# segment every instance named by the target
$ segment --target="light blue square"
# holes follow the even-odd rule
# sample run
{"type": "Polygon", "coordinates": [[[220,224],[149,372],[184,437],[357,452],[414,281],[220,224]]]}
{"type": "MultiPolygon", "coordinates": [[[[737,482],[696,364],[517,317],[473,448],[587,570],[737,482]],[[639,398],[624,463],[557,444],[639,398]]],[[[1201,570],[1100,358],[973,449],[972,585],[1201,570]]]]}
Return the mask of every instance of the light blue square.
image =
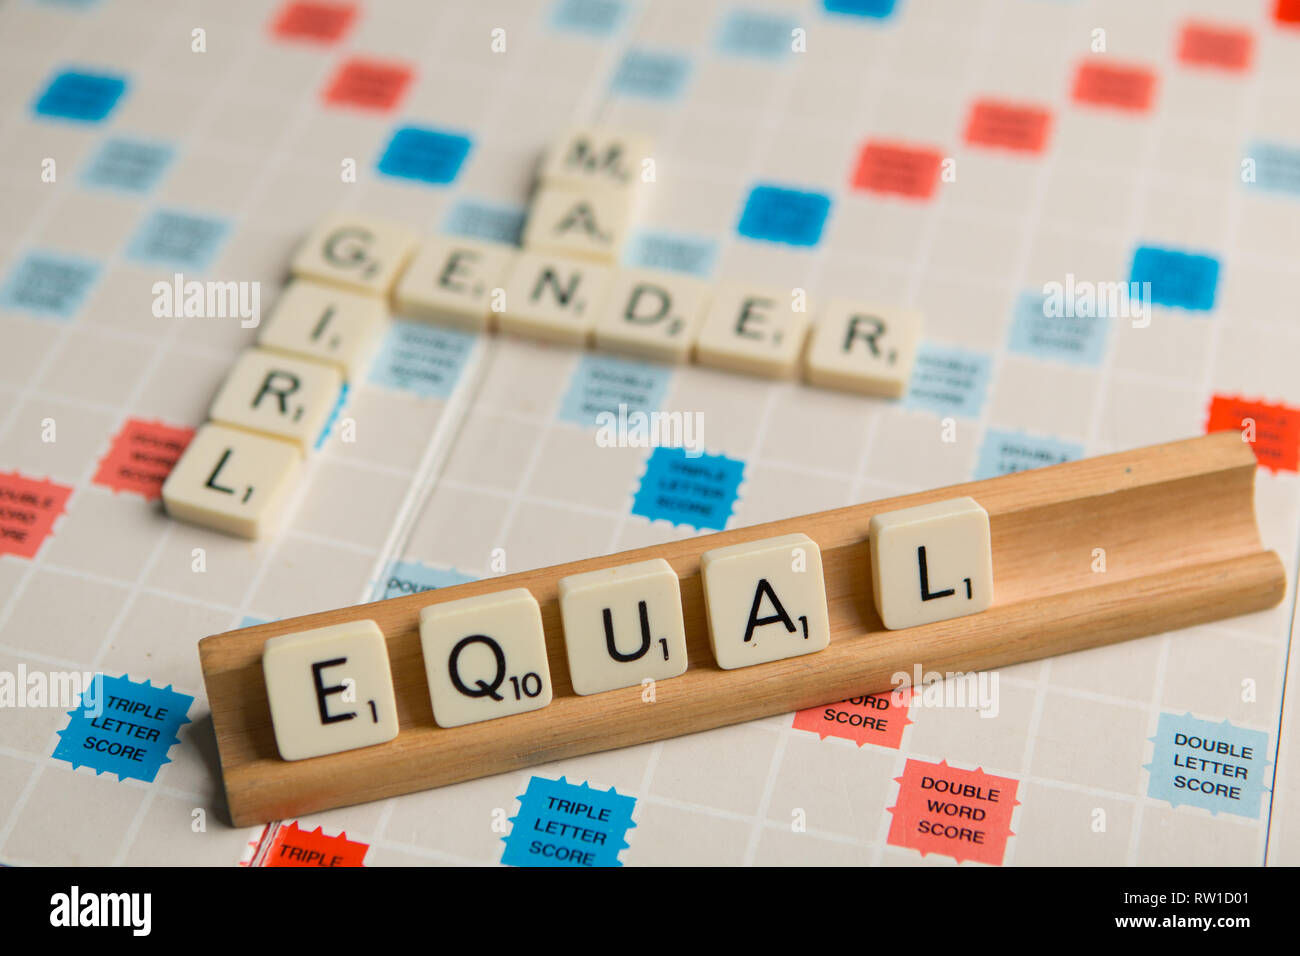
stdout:
{"type": "Polygon", "coordinates": [[[166,144],[123,138],[109,138],[103,142],[83,171],[81,178],[84,184],[92,187],[114,189],[136,194],[145,194],[152,190],[160,180],[173,159],[174,149],[166,144]]]}
{"type": "Polygon", "coordinates": [[[628,12],[628,5],[622,0],[557,0],[552,10],[550,21],[552,28],[563,31],[581,33],[599,37],[606,37],[617,33],[624,23],[628,12]]]}
{"type": "Polygon", "coordinates": [[[410,392],[420,396],[446,398],[454,391],[478,337],[475,333],[432,325],[426,322],[395,319],[390,322],[388,330],[370,370],[369,380],[372,384],[410,392]]]}
{"type": "Polygon", "coordinates": [[[1235,726],[1226,720],[1217,723],[1196,718],[1189,713],[1182,714],[1160,713],[1153,745],[1152,762],[1144,767],[1149,773],[1147,797],[1170,802],[1175,807],[1187,805],[1208,810],[1213,814],[1221,812],[1257,820],[1272,777],[1269,768],[1269,735],[1263,731],[1235,726]]]}
{"type": "Polygon", "coordinates": [[[800,25],[795,21],[784,17],[766,13],[743,10],[733,10],[724,19],[717,38],[717,48],[722,53],[735,56],[780,61],[792,53],[793,31],[800,25]]]}
{"type": "Polygon", "coordinates": [[[1037,436],[1022,432],[989,429],[981,445],[974,478],[980,480],[1016,472],[1054,465],[1079,459],[1083,454],[1083,445],[1045,436],[1037,436]]]}
{"type": "Polygon", "coordinates": [[[443,231],[451,235],[516,245],[520,244],[527,215],[526,209],[522,206],[488,202],[466,197],[456,201],[449,211],[443,224],[443,231]]]}
{"type": "Polygon", "coordinates": [[[672,374],[670,366],[601,354],[583,353],[562,402],[558,416],[560,420],[586,427],[601,425],[601,415],[619,416],[621,407],[623,414],[656,412],[662,405],[672,374]]]}
{"type": "Polygon", "coordinates": [[[1300,147],[1258,142],[1251,145],[1246,154],[1255,164],[1254,182],[1247,184],[1263,190],[1281,192],[1300,197],[1300,147]]]}
{"type": "Polygon", "coordinates": [[[97,278],[100,270],[99,264],[78,257],[38,251],[28,253],[12,267],[0,291],[0,307],[42,316],[64,319],[70,318],[75,314],[97,278]]]}
{"type": "Polygon", "coordinates": [[[126,79],[120,76],[68,70],[55,75],[34,104],[34,112],[40,116],[96,124],[108,117],[126,90],[126,79]]]}
{"type": "Polygon", "coordinates": [[[718,250],[718,243],[715,239],[651,231],[644,231],[633,234],[625,247],[623,262],[630,267],[676,271],[707,278],[712,273],[718,250]]]}
{"type": "Polygon", "coordinates": [[[777,242],[802,247],[814,247],[820,240],[831,205],[830,198],[824,194],[809,192],[772,185],[756,185],[749,193],[737,228],[740,235],[755,240],[777,242]]]}
{"type": "Polygon", "coordinates": [[[472,581],[477,579],[452,569],[443,569],[429,566],[418,560],[395,560],[389,564],[381,580],[375,582],[371,600],[382,600],[451,586],[472,581]]]}
{"type": "Polygon", "coordinates": [[[909,387],[904,402],[906,408],[930,411],[944,416],[955,415],[978,419],[986,397],[991,375],[991,357],[985,354],[956,347],[922,343],[918,350],[909,387]]]}
{"type": "Polygon", "coordinates": [[[229,231],[229,225],[226,221],[212,217],[175,210],[157,209],[151,213],[128,244],[127,253],[130,258],[146,263],[196,271],[203,271],[214,259],[229,231]]]}
{"type": "Polygon", "coordinates": [[[614,75],[611,86],[613,92],[617,94],[660,100],[673,100],[680,96],[685,86],[690,67],[689,59],[672,53],[633,49],[625,53],[614,75]]]}
{"type": "Polygon", "coordinates": [[[1104,355],[1109,319],[1096,314],[1097,308],[1092,309],[1093,315],[1081,316],[1069,314],[1076,311],[1065,301],[1062,315],[1049,314],[1049,298],[1041,292],[1025,291],[1017,299],[1012,320],[1008,345],[1010,351],[1039,358],[1089,366],[1099,366],[1104,355]]]}

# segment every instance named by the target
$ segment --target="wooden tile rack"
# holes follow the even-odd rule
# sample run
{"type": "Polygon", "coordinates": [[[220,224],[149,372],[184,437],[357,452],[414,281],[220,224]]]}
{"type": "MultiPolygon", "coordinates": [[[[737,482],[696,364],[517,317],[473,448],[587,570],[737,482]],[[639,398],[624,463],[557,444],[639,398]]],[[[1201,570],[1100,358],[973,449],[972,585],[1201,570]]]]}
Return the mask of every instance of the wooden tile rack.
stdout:
{"type": "Polygon", "coordinates": [[[892,689],[891,676],[920,664],[924,671],[967,672],[1075,651],[1270,608],[1287,590],[1283,564],[1260,541],[1253,508],[1256,457],[1237,431],[1222,433],[874,502],[247,628],[206,638],[200,652],[232,822],[239,827],[369,801],[584,754],[681,735],[839,700],[856,694],[892,689]],[[401,731],[387,744],[296,762],[282,761],[276,752],[260,661],[263,642],[273,636],[361,618],[375,619],[388,642],[401,731]],[[555,699],[543,710],[451,729],[434,725],[418,635],[418,611],[426,605],[510,587],[528,587],[541,604],[555,699]],[[686,674],[657,684],[655,703],[643,702],[640,686],[584,697],[571,692],[556,591],[561,576],[662,556],[680,576],[689,658],[686,674]],[[711,548],[797,531],[810,535],[822,550],[831,628],[831,645],[820,653],[730,671],[719,669],[711,656],[703,609],[698,555],[711,548]],[[884,631],[873,605],[866,529],[872,514],[956,496],[972,495],[990,514],[995,582],[995,604],[980,614],[898,631],[884,631]],[[1105,573],[1093,571],[1096,548],[1105,549],[1105,573]]]}

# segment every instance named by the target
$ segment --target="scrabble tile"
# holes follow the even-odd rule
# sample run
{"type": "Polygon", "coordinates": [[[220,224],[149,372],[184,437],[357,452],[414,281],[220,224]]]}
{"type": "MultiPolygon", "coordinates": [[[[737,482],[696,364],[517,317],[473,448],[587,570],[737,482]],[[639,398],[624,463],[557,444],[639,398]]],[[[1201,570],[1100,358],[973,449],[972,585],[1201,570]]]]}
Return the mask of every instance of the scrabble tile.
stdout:
{"type": "Polygon", "coordinates": [[[436,724],[448,728],[527,712],[547,706],[553,697],[539,604],[527,589],[518,588],[427,606],[420,611],[420,637],[436,724]]]}
{"type": "Polygon", "coordinates": [[[899,399],[905,393],[915,359],[921,321],[920,313],[895,307],[881,308],[850,300],[838,299],[832,301],[814,324],[805,360],[807,380],[816,385],[899,399]]]}
{"type": "Polygon", "coordinates": [[[963,497],[872,516],[869,527],[874,602],[886,629],[905,628],[971,614],[987,609],[992,602],[993,588],[989,519],[986,511],[972,498],[963,497]]]}
{"type": "Polygon", "coordinates": [[[264,643],[262,665],[277,746],[283,760],[299,760],[380,744],[396,738],[399,729],[388,653],[385,638],[374,620],[361,620],[270,638],[264,643]]]}
{"type": "Polygon", "coordinates": [[[829,622],[819,545],[805,535],[797,533],[714,549],[701,554],[701,570],[710,638],[715,659],[721,668],[731,669],[818,652],[829,645],[829,622]]]}
{"type": "Polygon", "coordinates": [[[571,130],[554,143],[544,156],[538,180],[545,187],[564,185],[576,188],[596,186],[610,188],[630,194],[638,190],[642,182],[643,164],[650,156],[653,147],[650,138],[601,127],[585,127],[571,130]]]}
{"type": "Polygon", "coordinates": [[[200,427],[162,486],[162,497],[166,510],[172,517],[247,538],[265,537],[274,532],[281,522],[288,499],[298,479],[302,457],[293,444],[210,422],[200,427]]]}
{"type": "Polygon", "coordinates": [[[404,225],[360,216],[338,215],[328,218],[312,232],[295,254],[291,264],[292,274],[379,295],[386,295],[415,248],[417,241],[416,231],[404,225]]]}
{"type": "Polygon", "coordinates": [[[277,301],[271,317],[260,330],[258,344],[264,348],[299,356],[332,365],[338,369],[346,381],[353,382],[361,377],[378,344],[386,325],[387,313],[382,300],[365,294],[307,280],[297,280],[290,283],[277,301]]]}
{"type": "Polygon", "coordinates": [[[219,423],[242,428],[294,443],[304,455],[318,443],[340,397],[343,377],[336,367],[260,348],[249,348],[238,357],[212,404],[208,417],[219,423]]]}
{"type": "Polygon", "coordinates": [[[491,325],[493,291],[502,286],[519,250],[511,246],[455,237],[441,236],[423,240],[415,256],[397,284],[394,294],[394,309],[399,315],[428,318],[473,330],[480,330],[491,325]]]}
{"type": "Polygon", "coordinates": [[[581,188],[553,185],[542,188],[533,199],[523,237],[523,245],[528,251],[582,258],[600,262],[613,263],[619,258],[628,228],[630,207],[626,196],[608,188],[586,186],[581,188]]]}
{"type": "Polygon", "coordinates": [[[671,362],[686,362],[709,301],[710,287],[707,282],[677,273],[629,269],[616,273],[604,306],[598,311],[594,327],[595,344],[599,348],[671,362]]]}
{"type": "Polygon", "coordinates": [[[767,377],[792,377],[797,370],[810,322],[810,312],[794,312],[792,290],[771,288],[767,289],[744,286],[724,286],[719,288],[700,328],[695,347],[696,359],[700,364],[767,377]]]}
{"type": "Polygon", "coordinates": [[[505,309],[498,317],[499,327],[504,331],[571,345],[584,345],[590,335],[597,311],[602,307],[613,272],[607,267],[554,256],[525,252],[517,258],[505,284],[505,309]]]}
{"type": "Polygon", "coordinates": [[[644,679],[663,680],[682,675],[688,667],[679,580],[672,568],[663,558],[646,561],[560,578],[558,588],[566,652],[574,691],[582,696],[641,684],[644,679]]]}

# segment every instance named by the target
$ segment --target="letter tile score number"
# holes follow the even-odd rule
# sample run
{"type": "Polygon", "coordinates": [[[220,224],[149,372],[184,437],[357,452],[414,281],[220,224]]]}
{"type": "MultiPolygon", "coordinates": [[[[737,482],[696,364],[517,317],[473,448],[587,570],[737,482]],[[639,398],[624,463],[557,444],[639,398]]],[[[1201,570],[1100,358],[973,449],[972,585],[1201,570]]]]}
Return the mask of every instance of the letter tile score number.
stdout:
{"type": "MultiPolygon", "coordinates": [[[[552,685],[539,604],[527,589],[515,588],[427,606],[420,612],[420,637],[434,721],[445,729],[545,708],[552,701],[552,685]]],[[[819,652],[829,645],[830,631],[821,549],[809,535],[794,533],[704,551],[699,560],[710,645],[718,667],[730,670],[819,652]]],[[[586,696],[681,676],[687,669],[686,637],[678,575],[663,558],[561,577],[558,592],[566,653],[573,692],[586,696]]],[[[873,579],[877,589],[886,588],[891,619],[910,620],[916,617],[909,604],[895,612],[904,585],[894,580],[911,572],[894,552],[923,539],[942,570],[971,567],[982,599],[991,592],[991,556],[987,516],[971,498],[963,498],[877,517],[872,522],[873,579]],[[882,533],[888,537],[887,559],[896,562],[877,574],[876,537],[882,533]],[[973,536],[979,522],[972,508],[983,518],[983,537],[973,536]]],[[[312,722],[311,699],[298,691],[306,677],[293,684],[283,673],[292,665],[278,663],[267,683],[281,753],[321,754],[318,744],[304,749],[296,740],[312,722]],[[280,736],[284,726],[292,737],[287,744],[280,736]]],[[[971,613],[976,603],[947,602],[926,606],[924,622],[971,613]]],[[[335,627],[273,639],[297,647],[335,639],[335,627]]],[[[336,752],[381,741],[335,734],[336,752]]],[[[953,589],[921,599],[953,595],[953,589]]],[[[315,666],[303,656],[299,667],[315,666]]]]}
{"type": "MultiPolygon", "coordinates": [[[[1286,571],[1276,553],[1263,549],[1254,515],[1256,456],[1234,431],[730,531],[365,605],[266,624],[204,639],[200,651],[232,819],[237,825],[357,803],[604,750],[705,730],[887,688],[892,674],[914,668],[979,671],[1272,608],[1286,594],[1286,571]],[[377,624],[387,645],[400,732],[395,739],[311,759],[282,760],[263,657],[271,639],[359,621],[377,624]],[[650,562],[665,560],[678,578],[689,666],[679,676],[658,678],[649,704],[630,661],[619,687],[582,696],[574,689],[559,581],[650,562]],[[943,505],[921,542],[903,540],[898,574],[922,606],[947,606],[959,617],[899,630],[884,629],[875,605],[870,520],[925,505],[943,505]],[[516,676],[520,697],[549,705],[447,729],[435,711],[440,694],[426,673],[420,624],[423,610],[481,599],[443,639],[447,674],[455,644],[479,634],[499,642],[505,666],[484,640],[472,640],[456,661],[464,695],[447,676],[451,692],[490,711],[491,692],[512,702],[516,676]],[[752,658],[813,640],[816,629],[796,567],[814,568],[812,550],[795,553],[805,538],[817,543],[831,640],[821,651],[726,669],[710,649],[725,639],[752,658]],[[713,585],[740,575],[713,576],[734,553],[748,578],[745,599],[727,622],[713,621],[714,595],[706,609],[703,554],[709,553],[713,585]],[[984,518],[965,498],[987,513],[998,600],[979,613],[962,613],[984,591],[969,546],[984,518]],[[487,621],[485,612],[514,592],[530,613],[509,629],[487,621]],[[1110,549],[1109,573],[1101,577],[1075,558],[1099,544],[1110,549]],[[543,651],[535,668],[522,656],[537,633],[533,601],[540,611],[543,651]],[[772,538],[780,540],[781,564],[759,557],[772,538]],[[924,582],[918,557],[919,547],[927,549],[924,582]],[[523,634],[521,649],[505,644],[523,634]]],[[[635,594],[596,596],[589,607],[610,608],[615,650],[634,658],[645,642],[638,605],[645,600],[650,656],[673,623],[653,596],[635,594]]],[[[354,674],[323,667],[318,688],[308,664],[298,664],[306,696],[296,708],[320,725],[319,691],[327,695],[330,717],[347,709],[383,719],[379,683],[357,677],[355,701],[332,692],[354,674]]],[[[915,536],[925,526],[914,514],[891,529],[915,536]]],[[[603,613],[584,646],[604,644],[603,613]]]]}

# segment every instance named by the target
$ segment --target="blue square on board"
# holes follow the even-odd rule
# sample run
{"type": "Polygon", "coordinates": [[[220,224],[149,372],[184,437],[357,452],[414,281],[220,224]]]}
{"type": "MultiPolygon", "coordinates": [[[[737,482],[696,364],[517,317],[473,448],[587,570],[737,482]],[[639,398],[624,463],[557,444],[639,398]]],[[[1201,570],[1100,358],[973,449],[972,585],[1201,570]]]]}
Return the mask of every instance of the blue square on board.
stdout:
{"type": "Polygon", "coordinates": [[[622,260],[625,264],[633,267],[683,272],[707,278],[711,274],[718,251],[718,242],[712,238],[674,234],[648,230],[635,233],[629,238],[622,260]]]}
{"type": "Polygon", "coordinates": [[[688,449],[682,447],[656,446],[652,451],[634,498],[631,513],[652,520],[665,520],[699,530],[724,530],[732,515],[745,469],[744,462],[721,455],[700,455],[693,457],[688,449]]]}
{"type": "Polygon", "coordinates": [[[175,210],[159,209],[151,213],[129,243],[128,254],[132,259],[143,262],[198,271],[205,269],[214,258],[229,230],[229,224],[222,220],[175,210]]]}
{"type": "Polygon", "coordinates": [[[560,30],[588,34],[592,36],[608,36],[617,32],[624,22],[627,12],[627,7],[623,0],[558,0],[551,14],[551,27],[560,30]]]}
{"type": "Polygon", "coordinates": [[[74,315],[98,276],[100,268],[96,263],[76,257],[39,251],[28,253],[13,266],[0,289],[0,308],[22,311],[41,316],[65,319],[74,315]]]}
{"type": "Polygon", "coordinates": [[[1135,251],[1132,263],[1130,281],[1138,284],[1140,296],[1145,297],[1145,283],[1150,283],[1150,302],[1157,305],[1181,308],[1192,311],[1209,311],[1214,307],[1219,271],[1219,260],[1209,256],[1142,245],[1135,251]]]}
{"type": "Polygon", "coordinates": [[[1048,296],[1036,289],[1022,293],[1016,300],[1007,347],[1012,352],[1047,359],[1085,365],[1098,366],[1103,361],[1109,324],[1109,305],[1105,300],[1086,309],[1077,310],[1069,299],[1061,309],[1051,308],[1048,296]]]}
{"type": "Polygon", "coordinates": [[[473,238],[514,245],[520,244],[527,215],[526,209],[518,205],[489,202],[470,197],[462,197],[452,206],[444,220],[443,231],[451,235],[473,238]]]}
{"type": "Polygon", "coordinates": [[[55,75],[33,106],[37,115],[91,123],[102,121],[111,113],[126,89],[126,80],[119,76],[71,71],[65,71],[55,75]]]}
{"type": "Polygon", "coordinates": [[[827,12],[837,14],[882,19],[891,16],[894,12],[897,0],[823,0],[823,7],[827,12]]]}
{"type": "Polygon", "coordinates": [[[619,64],[612,82],[613,91],[620,94],[662,100],[670,100],[679,96],[684,87],[689,69],[689,61],[674,54],[633,49],[626,52],[619,64]]]}
{"type": "Polygon", "coordinates": [[[1300,148],[1271,143],[1257,142],[1249,145],[1245,158],[1255,163],[1256,175],[1249,183],[1260,189],[1282,191],[1300,196],[1300,148]]]}
{"type": "Polygon", "coordinates": [[[148,193],[158,182],[173,158],[174,150],[167,145],[122,138],[105,140],[82,174],[82,181],[88,186],[115,189],[138,194],[148,193]]]}
{"type": "Polygon", "coordinates": [[[471,140],[464,135],[417,127],[401,127],[394,133],[378,163],[378,170],[386,175],[438,185],[449,184],[455,180],[471,148],[471,140]]]}
{"type": "Polygon", "coordinates": [[[743,10],[734,10],[724,19],[717,41],[718,50],[729,55],[774,60],[779,60],[792,53],[793,31],[799,26],[796,21],[780,16],[743,10]]]}
{"type": "Polygon", "coordinates": [[[812,247],[819,242],[830,207],[829,197],[819,193],[801,191],[769,185],[759,185],[751,189],[738,226],[739,233],[746,238],[784,243],[795,246],[812,247]]]}

